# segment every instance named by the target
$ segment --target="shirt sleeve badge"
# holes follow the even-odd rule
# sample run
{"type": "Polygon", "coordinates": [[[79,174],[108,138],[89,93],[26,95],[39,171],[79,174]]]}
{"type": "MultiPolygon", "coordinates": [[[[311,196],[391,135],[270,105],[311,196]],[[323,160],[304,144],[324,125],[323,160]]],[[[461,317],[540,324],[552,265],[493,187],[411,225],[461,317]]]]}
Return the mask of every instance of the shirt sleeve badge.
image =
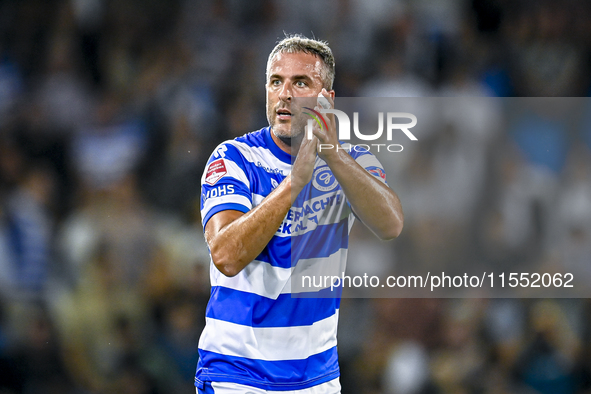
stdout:
{"type": "Polygon", "coordinates": [[[205,179],[205,183],[212,186],[216,184],[218,180],[227,174],[227,171],[224,160],[225,159],[221,158],[211,162],[208,166],[205,179]]]}

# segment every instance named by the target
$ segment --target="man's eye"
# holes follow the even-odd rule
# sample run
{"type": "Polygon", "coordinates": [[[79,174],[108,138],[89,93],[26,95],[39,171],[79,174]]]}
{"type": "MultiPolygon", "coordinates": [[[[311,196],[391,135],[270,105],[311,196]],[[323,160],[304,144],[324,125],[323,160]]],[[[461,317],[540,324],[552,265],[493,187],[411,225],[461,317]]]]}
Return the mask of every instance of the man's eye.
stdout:
{"type": "Polygon", "coordinates": [[[278,80],[274,80],[270,83],[274,86],[276,86],[280,85],[281,82],[278,80]]]}
{"type": "Polygon", "coordinates": [[[296,84],[296,86],[300,87],[304,87],[307,86],[305,82],[301,81],[297,81],[296,84]]]}

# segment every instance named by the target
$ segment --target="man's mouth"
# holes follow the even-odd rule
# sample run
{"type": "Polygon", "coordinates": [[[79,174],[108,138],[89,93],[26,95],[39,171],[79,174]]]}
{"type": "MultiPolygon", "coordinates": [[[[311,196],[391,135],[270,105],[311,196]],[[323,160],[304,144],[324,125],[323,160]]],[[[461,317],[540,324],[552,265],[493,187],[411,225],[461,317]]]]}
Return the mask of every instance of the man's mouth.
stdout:
{"type": "Polygon", "coordinates": [[[292,113],[287,109],[281,108],[276,111],[277,117],[280,120],[284,121],[291,120],[292,113]]]}

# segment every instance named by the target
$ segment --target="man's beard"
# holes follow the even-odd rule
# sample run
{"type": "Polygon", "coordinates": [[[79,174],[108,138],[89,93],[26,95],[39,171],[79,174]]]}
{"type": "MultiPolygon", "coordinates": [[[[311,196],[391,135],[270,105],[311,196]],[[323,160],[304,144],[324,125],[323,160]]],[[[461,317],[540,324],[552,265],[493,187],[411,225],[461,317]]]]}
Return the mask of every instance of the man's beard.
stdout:
{"type": "MultiPolygon", "coordinates": [[[[303,133],[300,133],[294,136],[289,136],[279,135],[275,133],[274,133],[277,138],[285,144],[290,147],[294,146],[298,146],[300,145],[303,138],[303,133]]],[[[273,130],[273,127],[270,128],[273,130]]]]}
{"type": "Polygon", "coordinates": [[[288,146],[299,146],[303,137],[305,133],[305,127],[307,120],[301,113],[297,115],[292,115],[289,135],[277,133],[275,126],[276,122],[271,122],[271,128],[275,136],[284,143],[288,146]]]}

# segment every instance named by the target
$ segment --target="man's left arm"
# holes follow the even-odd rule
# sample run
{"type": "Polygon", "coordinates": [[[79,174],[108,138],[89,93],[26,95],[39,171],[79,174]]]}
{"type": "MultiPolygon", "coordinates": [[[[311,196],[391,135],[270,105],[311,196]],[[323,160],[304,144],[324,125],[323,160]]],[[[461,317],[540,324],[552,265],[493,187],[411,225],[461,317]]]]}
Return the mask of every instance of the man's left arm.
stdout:
{"type": "MultiPolygon", "coordinates": [[[[342,188],[356,216],[377,236],[381,239],[386,240],[395,238],[401,233],[403,225],[403,213],[400,201],[396,193],[386,184],[382,182],[372,175],[355,160],[338,142],[334,115],[328,114],[327,121],[328,131],[318,127],[314,127],[314,134],[318,139],[320,144],[333,145],[333,149],[319,149],[318,154],[328,165],[342,188]]],[[[332,96],[324,88],[322,93],[334,108],[332,96]]]]}
{"type": "Polygon", "coordinates": [[[401,233],[403,225],[403,213],[400,201],[396,193],[387,185],[372,175],[358,163],[343,149],[335,150],[331,148],[332,152],[325,154],[323,158],[327,163],[344,192],[356,216],[377,236],[381,239],[386,240],[395,238],[401,233]]]}

